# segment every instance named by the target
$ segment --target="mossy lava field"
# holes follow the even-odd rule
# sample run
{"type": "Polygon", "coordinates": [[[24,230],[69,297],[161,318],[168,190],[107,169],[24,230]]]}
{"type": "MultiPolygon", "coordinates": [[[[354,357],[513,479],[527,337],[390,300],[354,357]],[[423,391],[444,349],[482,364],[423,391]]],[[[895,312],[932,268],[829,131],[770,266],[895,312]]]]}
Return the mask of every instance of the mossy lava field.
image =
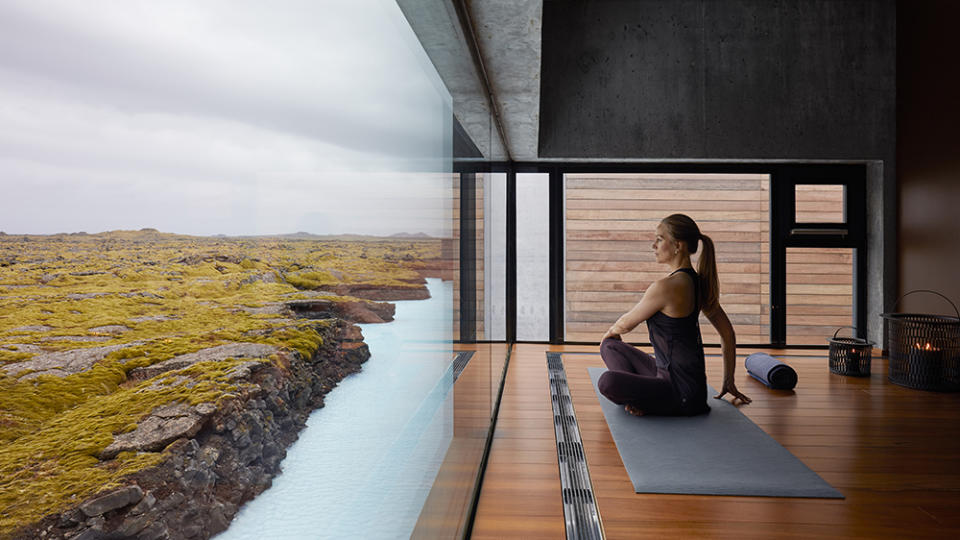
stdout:
{"type": "Polygon", "coordinates": [[[158,363],[207,350],[243,351],[245,347],[294,352],[307,358],[323,344],[316,327],[324,320],[298,318],[289,307],[299,301],[322,299],[332,304],[359,305],[369,301],[417,297],[425,292],[423,270],[440,256],[440,241],[427,239],[341,240],[282,238],[190,237],[145,230],[44,236],[0,235],[0,535],[73,505],[102,490],[121,485],[124,477],[160,462],[164,451],[121,451],[105,460],[104,451],[118,436],[136,430],[138,421],[159,407],[175,403],[193,406],[220,401],[242,390],[234,371],[251,362],[280,362],[275,354],[202,359],[178,369],[155,370],[158,363]]]}

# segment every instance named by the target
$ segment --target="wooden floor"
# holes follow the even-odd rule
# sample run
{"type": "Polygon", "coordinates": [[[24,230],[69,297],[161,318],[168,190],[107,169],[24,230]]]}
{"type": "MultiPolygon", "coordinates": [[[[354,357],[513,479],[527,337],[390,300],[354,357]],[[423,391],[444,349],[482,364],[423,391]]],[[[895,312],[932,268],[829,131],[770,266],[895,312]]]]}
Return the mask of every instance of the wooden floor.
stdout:
{"type": "MultiPolygon", "coordinates": [[[[855,378],[829,374],[826,350],[768,351],[796,367],[800,381],[795,391],[772,391],[747,376],[741,360],[752,350],[738,350],[737,386],[755,401],[740,410],[847,497],[843,500],[716,496],[635,494],[615,447],[587,373],[587,366],[603,366],[598,355],[565,355],[563,359],[606,538],[960,538],[960,393],[942,394],[907,389],[886,381],[886,359],[874,358],[871,378],[855,378]]],[[[510,360],[492,448],[481,491],[472,538],[563,538],[565,531],[545,351],[596,351],[596,347],[529,345],[516,345],[510,360]]],[[[721,379],[721,361],[708,358],[708,382],[718,387],[721,379]]]]}

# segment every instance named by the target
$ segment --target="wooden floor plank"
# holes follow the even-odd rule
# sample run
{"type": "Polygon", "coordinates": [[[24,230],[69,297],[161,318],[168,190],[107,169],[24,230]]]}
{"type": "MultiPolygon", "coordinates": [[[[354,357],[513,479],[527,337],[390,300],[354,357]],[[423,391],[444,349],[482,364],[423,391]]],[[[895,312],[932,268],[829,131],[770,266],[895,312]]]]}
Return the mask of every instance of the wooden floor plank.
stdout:
{"type": "MultiPolygon", "coordinates": [[[[771,391],[744,373],[742,360],[753,349],[738,351],[737,385],[755,401],[740,410],[847,497],[843,500],[787,498],[635,494],[614,444],[585,368],[603,365],[597,354],[563,356],[597,503],[607,538],[922,538],[960,538],[960,395],[918,391],[891,384],[886,378],[886,359],[875,357],[870,378],[845,377],[829,373],[826,350],[767,350],[791,364],[798,371],[800,382],[793,392],[771,391]]],[[[596,353],[597,347],[519,344],[514,348],[485,480],[482,486],[473,534],[475,538],[561,538],[564,532],[559,476],[545,357],[545,351],[596,353]]],[[[716,357],[708,359],[708,382],[719,387],[722,365],[716,357]]]]}

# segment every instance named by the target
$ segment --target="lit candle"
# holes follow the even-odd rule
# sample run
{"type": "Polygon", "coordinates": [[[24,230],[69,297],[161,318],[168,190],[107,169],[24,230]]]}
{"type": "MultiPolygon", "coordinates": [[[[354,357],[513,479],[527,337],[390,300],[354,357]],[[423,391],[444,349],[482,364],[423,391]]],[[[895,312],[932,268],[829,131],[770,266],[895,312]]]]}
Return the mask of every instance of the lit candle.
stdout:
{"type": "Polygon", "coordinates": [[[929,342],[923,343],[917,341],[911,351],[911,355],[910,369],[913,371],[915,380],[921,387],[928,388],[934,387],[940,384],[940,380],[942,367],[941,349],[929,342]]]}
{"type": "Polygon", "coordinates": [[[848,370],[850,374],[855,375],[860,375],[860,353],[859,349],[855,347],[851,347],[849,351],[849,363],[848,370]]]}

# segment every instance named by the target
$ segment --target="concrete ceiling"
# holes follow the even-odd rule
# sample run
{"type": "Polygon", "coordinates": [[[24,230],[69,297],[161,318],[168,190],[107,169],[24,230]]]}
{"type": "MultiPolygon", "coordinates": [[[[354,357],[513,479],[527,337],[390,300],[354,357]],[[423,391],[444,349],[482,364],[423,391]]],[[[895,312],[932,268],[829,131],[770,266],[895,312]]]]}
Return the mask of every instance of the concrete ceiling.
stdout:
{"type": "Polygon", "coordinates": [[[486,159],[499,160],[531,161],[538,159],[540,93],[542,0],[475,0],[462,3],[470,29],[466,30],[454,4],[460,0],[396,0],[452,96],[454,114],[486,159]],[[476,62],[469,46],[475,40],[480,60],[476,62]]]}

